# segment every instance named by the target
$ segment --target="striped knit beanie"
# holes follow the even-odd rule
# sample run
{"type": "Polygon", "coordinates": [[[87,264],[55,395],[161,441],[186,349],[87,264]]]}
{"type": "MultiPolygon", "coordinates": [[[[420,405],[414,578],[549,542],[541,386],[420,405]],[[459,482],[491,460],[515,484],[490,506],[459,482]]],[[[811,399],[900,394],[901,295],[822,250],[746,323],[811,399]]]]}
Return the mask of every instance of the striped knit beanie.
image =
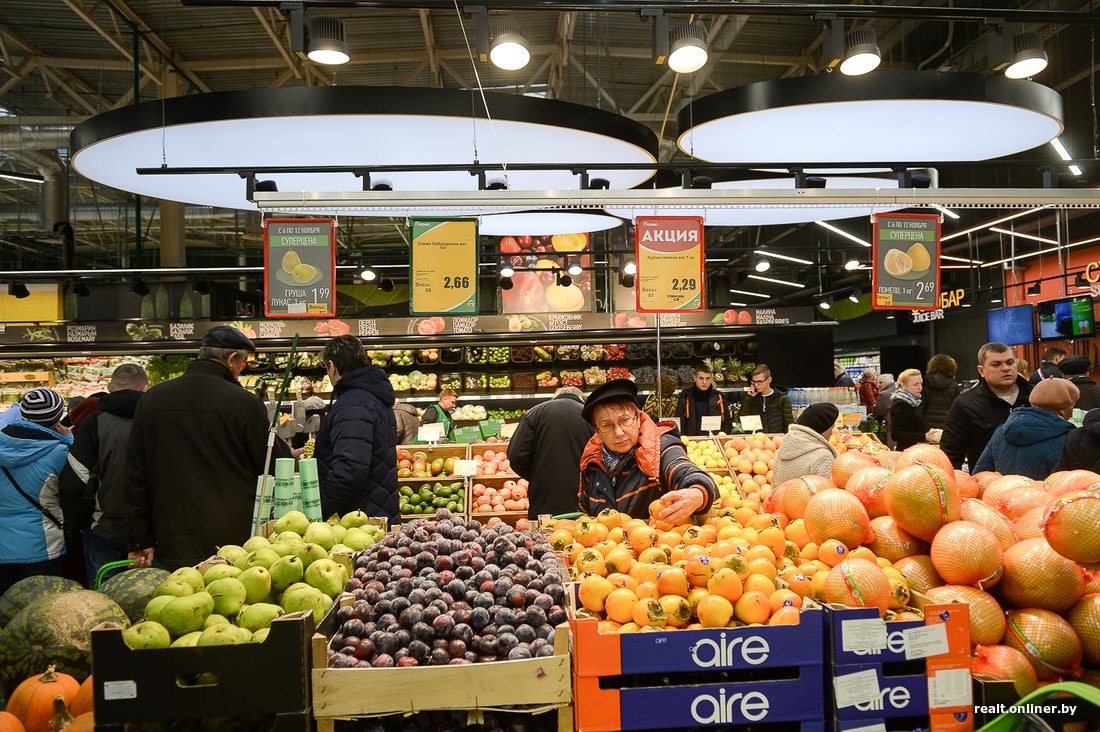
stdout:
{"type": "Polygon", "coordinates": [[[60,421],[64,413],[64,402],[58,394],[47,388],[37,388],[27,393],[19,403],[21,416],[25,420],[45,426],[50,426],[60,421]]]}

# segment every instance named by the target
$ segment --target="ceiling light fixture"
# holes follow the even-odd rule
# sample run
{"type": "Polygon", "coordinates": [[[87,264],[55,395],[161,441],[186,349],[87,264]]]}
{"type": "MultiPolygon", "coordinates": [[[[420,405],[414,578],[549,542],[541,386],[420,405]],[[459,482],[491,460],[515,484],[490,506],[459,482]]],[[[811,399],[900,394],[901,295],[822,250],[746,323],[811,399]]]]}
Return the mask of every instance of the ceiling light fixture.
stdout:
{"type": "Polygon", "coordinates": [[[510,258],[501,259],[498,269],[498,274],[504,278],[511,278],[515,273],[514,267],[511,262],[510,258]]]}
{"type": "Polygon", "coordinates": [[[366,282],[374,282],[377,278],[377,274],[375,270],[370,267],[365,267],[360,273],[360,278],[366,282]]]}
{"type": "Polygon", "coordinates": [[[671,47],[667,62],[669,68],[673,71],[680,74],[687,74],[697,71],[705,66],[709,57],[706,42],[706,33],[701,23],[695,22],[679,24],[672,32],[671,47]]]}
{"type": "Polygon", "coordinates": [[[943,206],[934,203],[931,207],[937,210],[942,214],[954,220],[960,219],[960,215],[956,212],[943,206]]]}
{"type": "Polygon", "coordinates": [[[861,263],[858,257],[854,256],[847,256],[844,261],[843,267],[845,271],[853,271],[859,269],[861,263]]]}
{"type": "Polygon", "coordinates": [[[623,223],[620,218],[595,210],[571,210],[526,211],[485,215],[480,218],[478,229],[479,235],[494,236],[516,236],[520,235],[541,236],[557,234],[575,234],[579,232],[589,232],[602,231],[618,227],[623,223]]]}
{"type": "Polygon", "coordinates": [[[134,281],[130,289],[131,293],[143,297],[149,295],[150,289],[147,283],[143,280],[139,278],[134,281]]]}
{"type": "Polygon", "coordinates": [[[771,267],[771,261],[759,254],[753,256],[753,268],[756,273],[763,273],[769,271],[771,267]]]}
{"type": "Polygon", "coordinates": [[[527,39],[517,26],[507,25],[502,27],[501,31],[494,37],[489,54],[490,61],[499,69],[509,71],[516,71],[525,68],[530,61],[531,55],[527,39]]]}
{"type": "Polygon", "coordinates": [[[626,257],[623,263],[622,268],[623,274],[630,275],[636,275],[637,271],[637,264],[634,257],[626,257]]]}
{"type": "Polygon", "coordinates": [[[560,287],[569,287],[572,283],[572,277],[568,274],[559,269],[555,269],[556,281],[556,285],[560,287]]]}
{"type": "Polygon", "coordinates": [[[820,220],[813,222],[816,224],[827,230],[844,237],[862,246],[869,248],[871,247],[871,243],[853,234],[822,220],[820,220]]]}
{"type": "Polygon", "coordinates": [[[1040,206],[1016,212],[996,219],[963,229],[941,237],[941,242],[947,242],[987,228],[1002,223],[1033,213],[1042,212],[1047,206],[1040,206]]]}
{"type": "Polygon", "coordinates": [[[8,295],[16,298],[17,299],[23,299],[29,297],[30,293],[25,283],[19,282],[10,282],[8,285],[8,295]]]}
{"type": "Polygon", "coordinates": [[[761,248],[757,253],[758,255],[771,258],[804,265],[811,265],[815,263],[813,261],[781,253],[769,248],[767,249],[761,248]]]}
{"type": "Polygon", "coordinates": [[[729,289],[728,291],[731,293],[755,297],[765,299],[770,299],[771,296],[766,294],[755,292],[736,289],[729,289]]]}
{"type": "Polygon", "coordinates": [[[568,258],[567,256],[566,261],[568,274],[574,277],[578,277],[583,273],[583,269],[581,265],[580,258],[578,257],[568,258]]]}
{"type": "Polygon", "coordinates": [[[44,184],[45,180],[43,176],[35,174],[0,170],[0,178],[21,182],[40,184],[44,184]]]}
{"type": "MultiPolygon", "coordinates": [[[[1055,150],[1063,161],[1071,161],[1073,158],[1064,144],[1057,136],[1050,141],[1050,144],[1055,150]]],[[[1066,168],[1075,176],[1082,176],[1082,170],[1077,164],[1071,164],[1066,168]]]]}
{"type": "Polygon", "coordinates": [[[839,67],[840,72],[847,76],[861,76],[874,70],[881,64],[881,53],[877,44],[876,33],[873,28],[865,26],[851,29],[848,34],[845,56],[839,67]]]}
{"type": "Polygon", "coordinates": [[[351,59],[346,36],[346,26],[344,21],[338,18],[328,16],[309,18],[309,32],[307,57],[316,63],[327,65],[341,65],[346,63],[351,59]]]}
{"type": "Polygon", "coordinates": [[[1017,80],[1030,78],[1043,71],[1048,66],[1048,58],[1043,46],[1041,38],[1037,32],[1024,32],[1016,34],[1013,40],[1013,55],[1011,61],[1004,71],[1004,76],[1009,79],[1017,80]]]}
{"type": "Polygon", "coordinates": [[[831,309],[833,304],[833,296],[822,296],[818,303],[819,308],[826,311],[831,309]]]}
{"type": "Polygon", "coordinates": [[[624,287],[629,288],[634,288],[636,281],[636,274],[627,272],[624,270],[619,273],[619,284],[624,287]]]}
{"type": "Polygon", "coordinates": [[[996,233],[1053,245],[1058,245],[1059,241],[1048,237],[1011,230],[996,226],[990,226],[989,231],[996,233]]]}
{"type": "Polygon", "coordinates": [[[749,274],[747,278],[751,279],[798,288],[803,288],[806,286],[800,283],[779,279],[761,276],[762,275],[749,274]]]}
{"type": "Polygon", "coordinates": [[[385,292],[392,292],[395,288],[395,284],[393,280],[388,278],[380,278],[377,286],[380,291],[385,292]]]}
{"type": "Polygon", "coordinates": [[[862,290],[857,287],[852,290],[848,296],[849,301],[856,304],[860,302],[862,295],[862,290]]]}
{"type": "Polygon", "coordinates": [[[499,285],[500,289],[505,291],[510,290],[514,287],[514,283],[511,277],[507,277],[501,276],[498,280],[499,285]]]}

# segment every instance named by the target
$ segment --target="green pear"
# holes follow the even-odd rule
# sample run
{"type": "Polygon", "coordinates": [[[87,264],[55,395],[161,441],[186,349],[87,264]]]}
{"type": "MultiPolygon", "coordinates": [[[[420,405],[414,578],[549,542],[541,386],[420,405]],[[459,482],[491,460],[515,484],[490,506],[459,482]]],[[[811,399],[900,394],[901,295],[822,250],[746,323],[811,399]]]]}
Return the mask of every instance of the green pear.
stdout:
{"type": "Polygon", "coordinates": [[[354,527],[347,530],[342,543],[354,551],[360,551],[367,548],[375,543],[375,538],[371,533],[362,528],[354,527]]]}
{"type": "Polygon", "coordinates": [[[297,532],[288,530],[280,532],[272,537],[268,537],[272,544],[279,542],[289,541],[298,542],[303,542],[302,536],[300,532],[297,532]]]}
{"type": "Polygon", "coordinates": [[[304,543],[297,547],[296,555],[301,559],[304,568],[317,559],[329,557],[328,553],[321,545],[314,543],[304,543]]]}
{"type": "Polygon", "coordinates": [[[207,617],[213,612],[214,601],[209,592],[203,591],[188,596],[175,598],[166,604],[162,610],[160,621],[175,638],[196,630],[201,630],[207,617]]]}
{"type": "Polygon", "coordinates": [[[312,611],[314,622],[319,623],[332,603],[332,599],[320,590],[308,586],[291,592],[284,593],[281,605],[287,613],[305,610],[312,611]]]}
{"type": "Polygon", "coordinates": [[[149,621],[158,622],[163,608],[166,604],[176,596],[174,595],[159,595],[152,598],[147,604],[145,611],[145,615],[144,619],[149,621]]]}
{"type": "Polygon", "coordinates": [[[266,640],[270,631],[269,627],[265,628],[261,628],[252,633],[251,636],[250,642],[257,643],[262,642],[266,640]]]}
{"type": "Polygon", "coordinates": [[[272,591],[281,593],[293,584],[303,579],[305,568],[301,560],[295,554],[281,558],[269,567],[272,583],[272,591]]]}
{"type": "Polygon", "coordinates": [[[269,627],[274,619],[284,614],[284,610],[278,605],[267,603],[256,603],[243,610],[237,618],[238,625],[254,633],[259,629],[269,627]]]}
{"type": "Polygon", "coordinates": [[[331,598],[335,597],[343,591],[348,579],[348,574],[344,566],[329,558],[315,560],[305,569],[304,579],[306,583],[320,590],[331,598]]]}
{"type": "Polygon", "coordinates": [[[215,612],[208,616],[204,622],[203,629],[209,628],[219,624],[226,625],[231,625],[231,621],[225,616],[215,612]]]}
{"type": "Polygon", "coordinates": [[[223,625],[219,625],[208,628],[203,631],[197,641],[196,646],[208,646],[238,644],[244,642],[239,633],[239,628],[228,624],[223,625]]]}
{"type": "Polygon", "coordinates": [[[203,575],[204,580],[208,586],[211,582],[228,577],[237,577],[243,570],[231,564],[219,564],[209,566],[203,575]]]}
{"type": "Polygon", "coordinates": [[[303,538],[306,543],[315,543],[321,545],[327,551],[330,549],[334,542],[332,527],[328,524],[324,522],[311,522],[306,530],[303,534],[303,538]]]}
{"type": "Polygon", "coordinates": [[[343,526],[339,524],[330,524],[333,535],[334,544],[342,542],[342,541],[347,529],[343,526]]]}
{"type": "Polygon", "coordinates": [[[197,630],[181,636],[171,643],[171,647],[195,647],[199,638],[203,632],[202,630],[197,630]]]}
{"type": "Polygon", "coordinates": [[[332,549],[328,553],[328,558],[335,558],[336,555],[341,553],[348,554],[353,554],[356,552],[345,544],[341,543],[338,543],[333,545],[332,549]]]}
{"type": "Polygon", "coordinates": [[[308,518],[302,511],[294,510],[290,510],[275,520],[274,531],[277,532],[292,531],[300,536],[305,532],[310,522],[308,518]]]}
{"type": "Polygon", "coordinates": [[[240,611],[247,597],[247,588],[238,578],[228,577],[213,582],[207,585],[207,590],[213,598],[214,604],[214,612],[228,618],[236,616],[240,611]]]}
{"type": "Polygon", "coordinates": [[[202,573],[194,567],[181,567],[170,574],[167,579],[179,579],[184,581],[191,585],[193,592],[199,592],[203,590],[205,585],[202,573]]]}
{"type": "Polygon", "coordinates": [[[346,528],[360,527],[368,523],[370,519],[369,515],[360,510],[355,510],[343,515],[340,520],[340,524],[346,528]]]}
{"type": "Polygon", "coordinates": [[[177,577],[169,576],[160,583],[154,592],[155,596],[166,595],[180,597],[190,595],[194,593],[194,587],[188,582],[177,577]]]}
{"type": "Polygon", "coordinates": [[[361,528],[372,534],[376,542],[382,540],[386,534],[386,530],[381,526],[377,524],[369,524],[361,528]]]}
{"type": "Polygon", "coordinates": [[[269,546],[257,550],[253,552],[247,566],[261,566],[268,568],[281,557],[275,550],[269,546]]]}
{"type": "Polygon", "coordinates": [[[234,544],[220,546],[215,555],[220,556],[226,559],[232,564],[240,555],[249,553],[242,546],[234,544]]]}
{"type": "Polygon", "coordinates": [[[160,648],[168,648],[171,643],[171,637],[167,628],[159,623],[152,621],[142,621],[123,630],[123,640],[130,648],[137,649],[160,648]]]}
{"type": "Polygon", "coordinates": [[[246,590],[246,597],[245,602],[250,604],[260,602],[266,598],[271,592],[271,575],[265,567],[257,566],[245,570],[236,578],[243,584],[246,590]]]}
{"type": "Polygon", "coordinates": [[[296,540],[289,540],[281,539],[271,544],[271,548],[281,557],[296,555],[300,547],[305,545],[299,536],[296,540]]]}
{"type": "Polygon", "coordinates": [[[241,547],[248,552],[253,552],[261,548],[267,547],[271,546],[269,540],[265,537],[257,535],[249,538],[241,547]]]}
{"type": "Polygon", "coordinates": [[[241,642],[251,642],[252,636],[252,632],[246,628],[240,627],[235,625],[231,627],[233,627],[236,629],[241,639],[241,642]]]}
{"type": "Polygon", "coordinates": [[[252,566],[250,563],[255,554],[254,552],[246,552],[235,559],[233,563],[234,567],[243,571],[252,566]]]}

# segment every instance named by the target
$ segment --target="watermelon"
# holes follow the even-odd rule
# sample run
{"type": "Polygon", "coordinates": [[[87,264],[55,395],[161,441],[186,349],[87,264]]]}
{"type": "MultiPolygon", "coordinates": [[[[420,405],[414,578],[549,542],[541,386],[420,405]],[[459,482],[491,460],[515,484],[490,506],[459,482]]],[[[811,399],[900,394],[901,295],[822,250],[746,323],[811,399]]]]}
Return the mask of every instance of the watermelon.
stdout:
{"type": "Polygon", "coordinates": [[[67,673],[81,681],[90,674],[90,630],[102,622],[110,622],[122,627],[129,627],[129,620],[124,610],[107,596],[95,591],[81,589],[62,593],[48,594],[35,600],[17,613],[0,634],[0,682],[10,688],[52,664],[61,672],[67,673]]]}
{"type": "Polygon", "coordinates": [[[98,591],[114,600],[124,610],[132,623],[138,623],[144,616],[145,608],[160,583],[170,574],[167,570],[156,568],[135,568],[117,574],[104,581],[98,591]]]}
{"type": "Polygon", "coordinates": [[[7,625],[18,611],[43,595],[74,590],[83,588],[81,584],[73,580],[51,575],[36,575],[19,580],[0,596],[0,629],[7,625]]]}

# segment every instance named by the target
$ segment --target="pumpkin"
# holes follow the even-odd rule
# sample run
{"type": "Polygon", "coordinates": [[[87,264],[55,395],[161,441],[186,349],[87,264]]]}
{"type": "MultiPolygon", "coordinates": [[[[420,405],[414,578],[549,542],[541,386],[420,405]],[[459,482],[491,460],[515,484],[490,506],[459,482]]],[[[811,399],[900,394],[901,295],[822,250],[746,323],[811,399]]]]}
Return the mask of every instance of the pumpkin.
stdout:
{"type": "Polygon", "coordinates": [[[93,712],[94,698],[93,676],[89,675],[81,684],[76,694],[70,702],[69,707],[70,712],[74,717],[78,717],[88,712],[93,712]]]}
{"type": "Polygon", "coordinates": [[[15,715],[5,711],[0,711],[0,732],[26,732],[22,723],[15,715]]]}
{"type": "Polygon", "coordinates": [[[14,715],[21,721],[26,732],[50,732],[50,722],[55,715],[54,700],[59,696],[66,705],[76,694],[79,689],[79,684],[74,677],[56,671],[54,666],[50,665],[45,673],[33,676],[20,683],[9,697],[6,710],[14,715]]]}

